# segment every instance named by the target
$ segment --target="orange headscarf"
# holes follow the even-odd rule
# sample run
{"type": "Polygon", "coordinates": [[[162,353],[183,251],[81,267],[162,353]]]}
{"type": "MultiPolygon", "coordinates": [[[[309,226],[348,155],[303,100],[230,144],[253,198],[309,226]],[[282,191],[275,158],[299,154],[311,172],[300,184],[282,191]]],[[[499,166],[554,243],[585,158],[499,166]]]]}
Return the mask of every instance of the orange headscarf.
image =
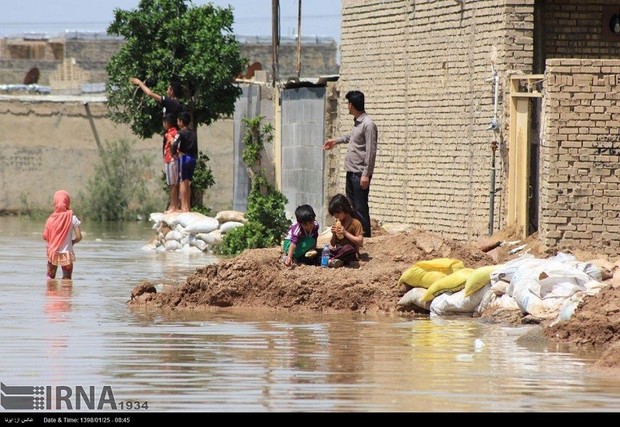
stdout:
{"type": "Polygon", "coordinates": [[[68,233],[72,233],[72,222],[73,212],[70,208],[70,197],[69,193],[63,190],[59,190],[54,195],[54,211],[49,217],[46,222],[43,234],[43,239],[47,241],[47,254],[49,260],[59,250],[60,246],[64,241],[68,233]]]}

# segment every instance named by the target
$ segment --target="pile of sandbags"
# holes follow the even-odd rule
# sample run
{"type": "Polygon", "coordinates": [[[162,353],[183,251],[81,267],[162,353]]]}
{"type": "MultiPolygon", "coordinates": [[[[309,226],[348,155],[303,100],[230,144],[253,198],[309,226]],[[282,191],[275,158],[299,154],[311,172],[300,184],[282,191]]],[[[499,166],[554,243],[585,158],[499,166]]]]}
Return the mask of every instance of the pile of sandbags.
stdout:
{"type": "Polygon", "coordinates": [[[195,212],[171,213],[151,213],[149,219],[154,223],[153,228],[156,234],[152,241],[144,247],[148,250],[161,251],[177,251],[201,253],[206,252],[213,253],[213,249],[223,241],[223,235],[230,230],[237,227],[243,226],[246,221],[243,212],[233,211],[219,211],[214,218],[195,212]]]}
{"type": "Polygon", "coordinates": [[[516,311],[542,319],[569,318],[583,296],[597,293],[603,286],[601,268],[592,263],[580,262],[572,255],[561,253],[548,259],[539,259],[530,255],[526,255],[501,265],[484,266],[476,269],[466,268],[461,260],[442,258],[418,262],[401,274],[398,284],[403,284],[410,288],[397,304],[406,308],[421,309],[437,316],[456,315],[481,315],[485,310],[516,311]]]}

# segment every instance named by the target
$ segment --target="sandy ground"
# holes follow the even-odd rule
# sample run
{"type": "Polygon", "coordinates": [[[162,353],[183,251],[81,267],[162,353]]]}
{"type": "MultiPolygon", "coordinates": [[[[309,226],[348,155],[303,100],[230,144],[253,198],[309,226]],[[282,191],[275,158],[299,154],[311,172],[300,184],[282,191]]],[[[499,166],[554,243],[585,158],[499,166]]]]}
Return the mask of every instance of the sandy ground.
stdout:
{"type": "MultiPolygon", "coordinates": [[[[143,282],[132,290],[129,305],[164,310],[208,310],[214,307],[265,307],[275,310],[300,311],[307,310],[324,312],[343,311],[369,312],[413,316],[414,312],[403,312],[397,303],[406,290],[405,285],[398,285],[398,280],[402,273],[418,261],[447,257],[462,260],[466,267],[474,268],[504,262],[527,252],[542,258],[552,255],[541,253],[534,234],[522,242],[506,231],[470,245],[459,243],[419,230],[394,231],[389,232],[375,225],[373,237],[366,240],[362,250],[359,269],[346,267],[335,269],[301,265],[286,267],[280,260],[280,248],[248,250],[236,257],[197,269],[187,280],[185,284],[157,293],[153,283],[143,282]],[[479,248],[488,249],[488,244],[501,241],[510,243],[485,252],[479,248]],[[515,253],[510,252],[525,243],[526,247],[515,253]]],[[[620,278],[612,278],[605,281],[606,286],[598,295],[585,298],[569,320],[550,327],[543,322],[517,312],[506,314],[483,313],[483,320],[503,324],[519,324],[536,323],[542,326],[542,335],[548,339],[595,347],[606,351],[597,365],[602,369],[620,369],[620,278]]],[[[599,262],[612,266],[610,260],[602,260],[594,254],[574,253],[580,260],[587,261],[597,258],[599,262]]]]}

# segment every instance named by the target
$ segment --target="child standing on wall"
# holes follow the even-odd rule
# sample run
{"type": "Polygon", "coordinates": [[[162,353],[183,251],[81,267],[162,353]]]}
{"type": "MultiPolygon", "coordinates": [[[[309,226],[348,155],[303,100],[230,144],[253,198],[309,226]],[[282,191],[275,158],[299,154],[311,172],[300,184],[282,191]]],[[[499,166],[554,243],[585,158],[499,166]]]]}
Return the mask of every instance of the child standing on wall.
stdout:
{"type": "Polygon", "coordinates": [[[293,262],[308,264],[316,264],[316,257],[305,258],[306,253],[315,249],[318,236],[319,227],[314,210],[310,205],[301,205],[296,208],[295,213],[296,221],[289,229],[283,243],[283,249],[285,256],[285,265],[291,266],[293,262]]]}
{"type": "Polygon", "coordinates": [[[179,201],[179,178],[178,159],[176,151],[173,148],[173,143],[177,134],[177,120],[174,114],[169,113],[164,116],[163,125],[165,132],[163,140],[163,154],[166,183],[168,185],[170,193],[170,203],[168,208],[164,213],[176,212],[180,212],[179,201]]]}
{"type": "Polygon", "coordinates": [[[336,194],[330,201],[328,207],[328,213],[336,218],[336,222],[332,227],[332,237],[330,243],[330,258],[328,266],[334,268],[338,268],[346,265],[352,267],[357,267],[360,249],[363,245],[363,227],[360,221],[356,217],[355,211],[349,199],[344,194],[336,194]]]}
{"type": "Polygon", "coordinates": [[[69,193],[63,190],[59,190],[54,195],[54,211],[47,219],[42,237],[47,243],[47,276],[50,280],[55,278],[58,266],[62,267],[63,279],[71,279],[75,257],[73,246],[81,240],[82,236],[80,228],[80,221],[70,208],[70,197],[69,193]]]}

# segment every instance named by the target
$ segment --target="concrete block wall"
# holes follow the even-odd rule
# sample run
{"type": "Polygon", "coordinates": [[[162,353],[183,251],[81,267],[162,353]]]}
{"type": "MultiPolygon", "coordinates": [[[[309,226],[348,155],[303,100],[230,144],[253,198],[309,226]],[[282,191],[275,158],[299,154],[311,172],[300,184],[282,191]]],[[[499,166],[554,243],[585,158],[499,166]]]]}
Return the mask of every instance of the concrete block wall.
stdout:
{"type": "MultiPolygon", "coordinates": [[[[406,223],[459,240],[468,240],[488,232],[491,149],[493,132],[487,129],[493,117],[493,84],[486,80],[492,76],[492,63],[500,73],[516,64],[531,64],[531,49],[523,35],[531,33],[533,18],[523,23],[523,16],[532,15],[533,0],[456,2],[452,0],[424,1],[364,1],[342,0],[341,72],[338,86],[340,101],[337,134],[349,133],[353,118],[348,115],[344,98],[348,90],[360,89],[366,94],[366,110],[378,126],[379,140],[377,160],[370,193],[371,217],[387,223],[406,223]]],[[[336,191],[344,191],[345,173],[342,166],[347,147],[340,146],[340,166],[336,191]]]]}
{"type": "MultiPolygon", "coordinates": [[[[153,161],[149,184],[152,191],[164,194],[160,180],[163,163],[161,155],[161,137],[154,137],[148,140],[140,140],[132,134],[128,126],[115,124],[108,119],[103,96],[99,98],[38,96],[14,96],[0,95],[0,128],[18,130],[0,133],[0,212],[15,212],[28,208],[49,210],[51,203],[51,198],[56,189],[63,188],[76,197],[80,191],[87,192],[87,181],[93,176],[95,167],[99,162],[98,150],[84,105],[87,100],[101,143],[123,139],[136,142],[134,148],[137,155],[149,157],[153,161]]],[[[204,204],[216,211],[232,208],[232,165],[233,161],[232,128],[232,119],[222,119],[207,127],[198,127],[198,149],[210,157],[208,164],[212,169],[216,183],[204,196],[204,204]]]]}
{"type": "Polygon", "coordinates": [[[566,248],[595,249],[599,253],[616,256],[620,250],[620,139],[620,59],[610,60],[584,59],[553,59],[546,62],[545,93],[543,104],[543,137],[541,143],[541,211],[539,234],[541,241],[546,248],[566,248]]]}

